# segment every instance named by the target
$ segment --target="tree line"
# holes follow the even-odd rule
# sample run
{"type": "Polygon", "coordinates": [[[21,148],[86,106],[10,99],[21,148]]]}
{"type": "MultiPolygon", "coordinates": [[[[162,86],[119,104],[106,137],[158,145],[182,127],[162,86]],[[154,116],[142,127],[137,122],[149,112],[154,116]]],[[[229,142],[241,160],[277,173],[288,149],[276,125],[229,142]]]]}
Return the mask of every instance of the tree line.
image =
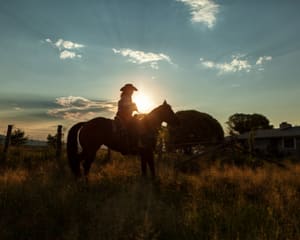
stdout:
{"type": "MultiPolygon", "coordinates": [[[[181,124],[179,126],[173,127],[168,129],[168,134],[164,133],[164,138],[168,138],[169,143],[175,145],[186,144],[195,145],[196,143],[209,144],[213,144],[224,140],[224,132],[220,123],[214,118],[208,114],[194,110],[186,110],[176,112],[181,124]]],[[[259,129],[269,129],[273,128],[268,118],[264,115],[255,113],[254,114],[236,113],[229,117],[227,122],[226,122],[228,133],[232,136],[259,129]]],[[[17,128],[12,131],[10,139],[10,145],[15,146],[25,145],[28,140],[24,130],[17,128]]],[[[55,148],[57,144],[57,133],[54,135],[48,134],[46,140],[48,145],[55,148]]]]}
{"type": "Polygon", "coordinates": [[[274,127],[270,123],[269,119],[263,115],[255,113],[253,114],[237,113],[229,117],[228,121],[226,123],[228,127],[229,133],[231,135],[236,135],[245,133],[251,131],[261,129],[271,129],[274,127]]]}

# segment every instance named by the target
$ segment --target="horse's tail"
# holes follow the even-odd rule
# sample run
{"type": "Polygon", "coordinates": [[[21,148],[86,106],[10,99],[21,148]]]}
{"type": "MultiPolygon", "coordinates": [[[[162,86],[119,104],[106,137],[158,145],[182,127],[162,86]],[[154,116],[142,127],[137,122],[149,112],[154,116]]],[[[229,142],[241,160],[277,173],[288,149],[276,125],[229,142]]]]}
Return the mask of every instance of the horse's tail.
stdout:
{"type": "Polygon", "coordinates": [[[76,177],[80,177],[81,174],[80,169],[80,154],[78,150],[78,132],[84,123],[85,122],[80,122],[71,127],[71,128],[68,133],[67,140],[67,154],[69,165],[71,169],[71,170],[76,177]]]}

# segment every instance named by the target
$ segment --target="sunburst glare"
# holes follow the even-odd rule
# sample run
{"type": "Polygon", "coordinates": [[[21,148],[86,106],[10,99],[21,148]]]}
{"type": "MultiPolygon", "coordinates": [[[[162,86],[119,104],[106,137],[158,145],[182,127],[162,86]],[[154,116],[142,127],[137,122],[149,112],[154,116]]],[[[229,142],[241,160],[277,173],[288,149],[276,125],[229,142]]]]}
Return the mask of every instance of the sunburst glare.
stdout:
{"type": "Polygon", "coordinates": [[[147,95],[139,93],[135,93],[133,96],[133,100],[136,104],[139,111],[139,112],[143,113],[147,113],[151,111],[154,107],[154,103],[152,99],[147,95]]]}

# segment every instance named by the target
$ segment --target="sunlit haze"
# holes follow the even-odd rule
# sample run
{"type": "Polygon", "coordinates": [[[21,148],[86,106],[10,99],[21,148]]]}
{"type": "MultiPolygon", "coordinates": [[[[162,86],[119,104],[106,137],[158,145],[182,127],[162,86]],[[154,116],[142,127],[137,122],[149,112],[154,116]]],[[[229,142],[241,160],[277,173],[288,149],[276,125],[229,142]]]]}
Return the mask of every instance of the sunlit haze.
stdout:
{"type": "Polygon", "coordinates": [[[144,113],[149,113],[155,106],[153,100],[146,95],[141,93],[135,93],[133,96],[133,100],[136,104],[139,111],[139,112],[144,113]]]}

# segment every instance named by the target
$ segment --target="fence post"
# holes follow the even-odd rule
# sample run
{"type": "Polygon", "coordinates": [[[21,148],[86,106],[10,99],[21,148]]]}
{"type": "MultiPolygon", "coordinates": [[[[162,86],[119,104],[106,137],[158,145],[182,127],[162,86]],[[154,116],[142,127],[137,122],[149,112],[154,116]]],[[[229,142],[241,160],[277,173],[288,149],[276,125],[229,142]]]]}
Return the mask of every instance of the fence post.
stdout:
{"type": "Polygon", "coordinates": [[[62,148],[62,125],[58,125],[57,130],[57,135],[56,150],[56,159],[60,165],[61,156],[62,148]]]}
{"type": "Polygon", "coordinates": [[[3,152],[3,162],[1,163],[5,164],[6,162],[7,157],[8,149],[10,142],[11,136],[13,125],[8,125],[7,129],[7,133],[6,135],[4,147],[3,152]]]}

